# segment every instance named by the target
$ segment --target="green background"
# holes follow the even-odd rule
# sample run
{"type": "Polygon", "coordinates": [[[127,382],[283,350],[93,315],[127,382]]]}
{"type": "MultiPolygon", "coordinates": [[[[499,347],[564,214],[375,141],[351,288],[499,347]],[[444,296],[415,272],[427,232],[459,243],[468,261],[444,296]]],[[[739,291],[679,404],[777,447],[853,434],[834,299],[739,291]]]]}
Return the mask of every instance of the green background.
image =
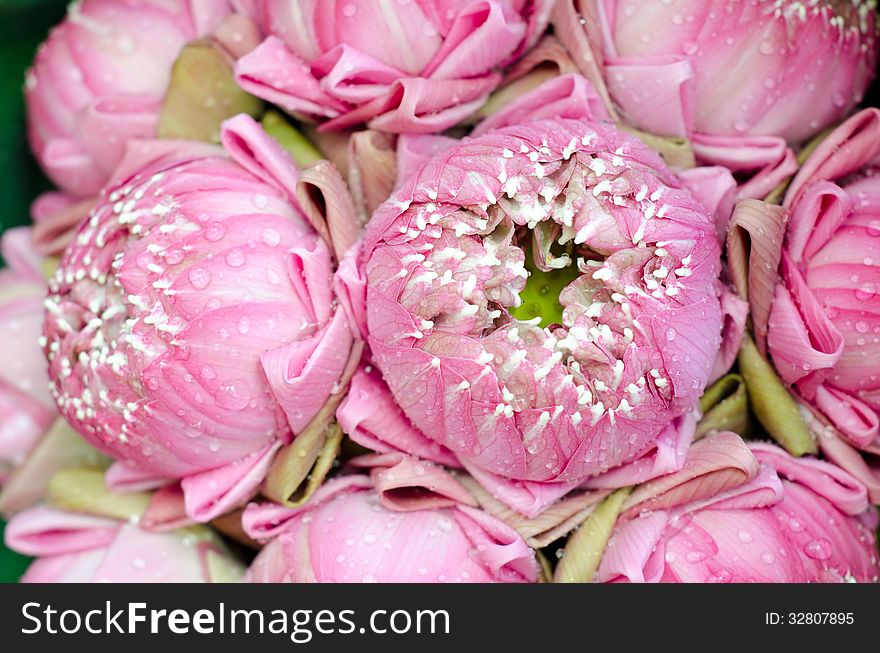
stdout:
{"type": "MultiPolygon", "coordinates": [[[[0,208],[0,231],[29,222],[28,208],[33,199],[49,185],[36,166],[28,150],[25,135],[24,109],[22,97],[23,73],[30,62],[37,46],[45,37],[49,28],[63,17],[66,5],[66,0],[0,0],[0,208]]],[[[0,544],[0,582],[15,582],[27,565],[28,559],[13,553],[0,544]]],[[[0,534],[5,525],[0,519],[0,534]]]]}

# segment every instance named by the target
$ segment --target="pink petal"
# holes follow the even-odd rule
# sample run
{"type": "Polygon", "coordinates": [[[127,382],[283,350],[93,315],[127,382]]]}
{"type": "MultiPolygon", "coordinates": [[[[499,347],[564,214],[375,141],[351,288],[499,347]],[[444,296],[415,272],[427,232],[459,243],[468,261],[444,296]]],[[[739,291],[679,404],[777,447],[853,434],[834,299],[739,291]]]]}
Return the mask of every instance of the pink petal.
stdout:
{"type": "Polygon", "coordinates": [[[548,80],[482,121],[476,126],[471,135],[477,136],[491,130],[535,120],[550,118],[569,118],[593,121],[608,120],[608,115],[597,93],[586,79],[579,75],[567,74],[548,80]]]}
{"type": "Polygon", "coordinates": [[[247,92],[291,112],[301,112],[305,114],[331,118],[338,115],[345,110],[345,105],[326,92],[312,74],[309,65],[292,53],[280,39],[270,35],[262,44],[237,61],[234,68],[236,82],[247,92]]]}
{"type": "Polygon", "coordinates": [[[184,494],[186,513],[195,521],[201,523],[207,522],[241,505],[254,496],[265,477],[275,454],[282,445],[282,441],[277,441],[242,459],[218,468],[188,476],[182,479],[181,484],[184,494]]]}
{"type": "Polygon", "coordinates": [[[71,513],[39,505],[15,516],[8,523],[4,534],[6,546],[18,552],[32,556],[55,555],[93,549],[105,546],[115,538],[120,528],[120,523],[112,519],[103,518],[71,513]]]}
{"type": "Polygon", "coordinates": [[[858,112],[840,125],[814,150],[798,171],[786,193],[784,205],[789,208],[799,201],[801,195],[812,182],[823,180],[834,180],[849,174],[874,161],[880,156],[880,109],[871,107],[858,112]]]}
{"type": "Polygon", "coordinates": [[[705,164],[725,166],[734,172],[747,172],[751,174],[751,179],[739,187],[738,199],[760,199],[766,197],[769,193],[797,171],[798,165],[794,154],[783,139],[770,136],[723,136],[698,133],[692,136],[692,146],[699,160],[705,164]]]}
{"type": "Polygon", "coordinates": [[[629,122],[646,131],[665,136],[689,137],[693,123],[693,70],[687,58],[671,55],[651,58],[645,57],[638,58],[606,57],[606,82],[612,96],[629,122]]]}
{"type": "Polygon", "coordinates": [[[390,510],[402,512],[466,505],[477,506],[476,500],[455,478],[441,467],[430,462],[417,459],[401,453],[384,454],[360,456],[348,461],[351,466],[369,469],[374,488],[378,494],[382,505],[390,510]]]}

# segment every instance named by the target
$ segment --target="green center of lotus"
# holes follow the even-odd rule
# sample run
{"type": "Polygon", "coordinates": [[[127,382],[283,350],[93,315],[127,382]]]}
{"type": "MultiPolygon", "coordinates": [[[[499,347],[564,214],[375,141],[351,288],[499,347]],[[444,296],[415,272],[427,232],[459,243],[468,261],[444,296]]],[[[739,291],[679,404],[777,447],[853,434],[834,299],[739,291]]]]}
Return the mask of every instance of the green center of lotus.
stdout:
{"type": "MultiPolygon", "coordinates": [[[[510,310],[511,316],[522,321],[540,319],[539,325],[543,328],[555,323],[562,324],[563,307],[558,300],[562,290],[581,275],[572,257],[565,267],[544,271],[536,264],[533,252],[533,245],[530,240],[523,248],[525,255],[525,267],[529,274],[525,287],[520,293],[521,305],[510,310]]],[[[557,257],[562,257],[566,252],[565,248],[554,243],[550,253],[557,257]]]]}

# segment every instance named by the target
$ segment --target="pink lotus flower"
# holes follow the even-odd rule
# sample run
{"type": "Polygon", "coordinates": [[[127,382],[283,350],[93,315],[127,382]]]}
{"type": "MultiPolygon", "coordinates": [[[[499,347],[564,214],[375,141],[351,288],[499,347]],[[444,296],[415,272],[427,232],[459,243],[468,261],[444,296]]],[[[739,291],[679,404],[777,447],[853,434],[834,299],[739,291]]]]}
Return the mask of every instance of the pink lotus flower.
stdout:
{"type": "Polygon", "coordinates": [[[170,79],[171,69],[183,45],[216,29],[230,11],[227,0],[207,2],[200,0],[83,0],[71,4],[67,18],[53,30],[38,52],[33,67],[27,72],[26,89],[31,147],[46,173],[61,189],[75,197],[89,197],[97,194],[123,156],[126,143],[133,138],[155,137],[162,102],[170,79]]]}
{"type": "MultiPolygon", "coordinates": [[[[93,445],[128,464],[109,475],[116,486],[148,487],[161,477],[181,479],[190,516],[202,522],[224,512],[253,495],[278,449],[304,429],[332,396],[340,392],[354,337],[343,312],[336,310],[332,283],[334,260],[345,248],[346,234],[297,201],[299,174],[287,155],[246,115],[225,122],[222,138],[225,149],[194,143],[159,141],[145,143],[128,158],[67,251],[51,284],[45,332],[54,394],[64,416],[93,445]]],[[[307,173],[315,183],[320,170],[307,173]]]]}
{"type": "Polygon", "coordinates": [[[13,517],[5,528],[6,545],[17,552],[36,557],[21,578],[21,582],[50,583],[70,582],[183,583],[212,582],[234,582],[242,579],[244,568],[209,529],[200,527],[162,533],[151,533],[140,528],[135,524],[102,517],[39,506],[13,517]]]}
{"type": "Polygon", "coordinates": [[[624,119],[640,129],[658,134],[689,137],[699,158],[757,176],[740,190],[743,196],[762,197],[796,169],[794,157],[785,144],[799,145],[846,115],[859,103],[872,77],[877,59],[875,3],[871,0],[802,3],[793,1],[677,0],[661,3],[645,0],[559,0],[554,13],[555,30],[589,78],[618,106],[624,119]]]}
{"type": "Polygon", "coordinates": [[[545,0],[451,0],[389,4],[362,1],[326,2],[315,0],[293,3],[270,0],[235,0],[236,10],[253,18],[267,39],[236,64],[236,79],[245,90],[287,110],[319,120],[325,129],[337,129],[365,123],[375,129],[392,132],[440,132],[475,112],[501,80],[497,70],[518,58],[540,36],[547,24],[552,3],[545,0]]]}
{"type": "MultiPolygon", "coordinates": [[[[842,581],[877,582],[880,572],[873,530],[877,528],[876,510],[869,505],[864,486],[844,471],[829,463],[807,458],[795,459],[775,446],[759,443],[750,445],[756,461],[750,478],[688,478],[694,474],[691,468],[638,489],[632,495],[634,506],[615,527],[595,579],[601,582],[838,582],[842,581]]],[[[714,452],[724,458],[738,449],[730,443],[726,449],[714,452]]],[[[712,459],[703,457],[698,466],[713,465],[712,459]]]]}
{"type": "Polygon", "coordinates": [[[671,420],[690,411],[703,389],[720,343],[721,314],[718,299],[719,248],[712,219],[646,146],[612,128],[562,118],[496,130],[453,146],[416,172],[372,218],[363,241],[367,331],[374,360],[397,402],[416,429],[453,452],[464,463],[511,480],[575,482],[632,460],[648,449],[671,420]],[[528,313],[540,301],[546,323],[528,313]]]}
{"type": "Polygon", "coordinates": [[[0,245],[0,251],[9,267],[0,271],[0,340],[3,344],[0,360],[0,485],[14,466],[19,465],[54,418],[56,410],[49,388],[47,368],[38,337],[42,330],[46,285],[41,268],[41,262],[32,249],[30,229],[16,228],[4,232],[0,245]]]}
{"type": "Polygon", "coordinates": [[[534,553],[511,527],[477,509],[466,491],[437,466],[403,457],[391,469],[375,468],[372,477],[358,475],[341,477],[325,484],[303,508],[289,509],[272,504],[248,506],[242,520],[249,535],[263,540],[271,538],[248,570],[249,582],[535,582],[539,571],[534,553]]]}
{"type": "Polygon", "coordinates": [[[767,323],[767,350],[779,374],[816,413],[820,444],[828,456],[860,478],[869,488],[872,501],[880,501],[880,470],[875,457],[880,455],[880,253],[880,174],[880,111],[868,108],[843,124],[820,145],[802,167],[784,200],[791,213],[781,255],[780,273],[767,323]],[[856,451],[864,451],[864,460],[856,451]]]}

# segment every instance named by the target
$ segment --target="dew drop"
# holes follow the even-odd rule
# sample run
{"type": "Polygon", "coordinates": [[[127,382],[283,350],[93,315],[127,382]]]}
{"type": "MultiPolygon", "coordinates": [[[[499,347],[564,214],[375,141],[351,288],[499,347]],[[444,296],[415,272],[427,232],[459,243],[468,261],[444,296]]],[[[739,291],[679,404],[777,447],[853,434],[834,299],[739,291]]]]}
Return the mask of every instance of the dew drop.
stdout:
{"type": "Polygon", "coordinates": [[[279,232],[275,229],[271,228],[266,228],[262,233],[262,239],[263,243],[270,247],[274,247],[280,244],[281,240],[281,236],[279,232]]]}
{"type": "Polygon", "coordinates": [[[223,223],[217,222],[213,222],[205,228],[204,235],[205,239],[211,242],[216,242],[220,240],[225,236],[227,229],[223,223]]]}
{"type": "Polygon", "coordinates": [[[228,265],[235,268],[243,266],[245,262],[245,256],[239,249],[234,249],[227,253],[225,258],[228,265]]]}
{"type": "Polygon", "coordinates": [[[821,539],[814,540],[805,545],[804,552],[809,558],[817,560],[826,560],[830,558],[832,554],[832,546],[830,541],[824,538],[819,538],[821,539]]]}
{"type": "Polygon", "coordinates": [[[247,406],[251,398],[251,393],[248,384],[242,379],[228,381],[219,387],[216,398],[218,405],[224,408],[237,411],[242,410],[247,406]]]}
{"type": "Polygon", "coordinates": [[[189,279],[193,287],[197,290],[203,290],[210,284],[211,278],[211,273],[206,269],[201,267],[191,268],[188,274],[189,279]]]}

